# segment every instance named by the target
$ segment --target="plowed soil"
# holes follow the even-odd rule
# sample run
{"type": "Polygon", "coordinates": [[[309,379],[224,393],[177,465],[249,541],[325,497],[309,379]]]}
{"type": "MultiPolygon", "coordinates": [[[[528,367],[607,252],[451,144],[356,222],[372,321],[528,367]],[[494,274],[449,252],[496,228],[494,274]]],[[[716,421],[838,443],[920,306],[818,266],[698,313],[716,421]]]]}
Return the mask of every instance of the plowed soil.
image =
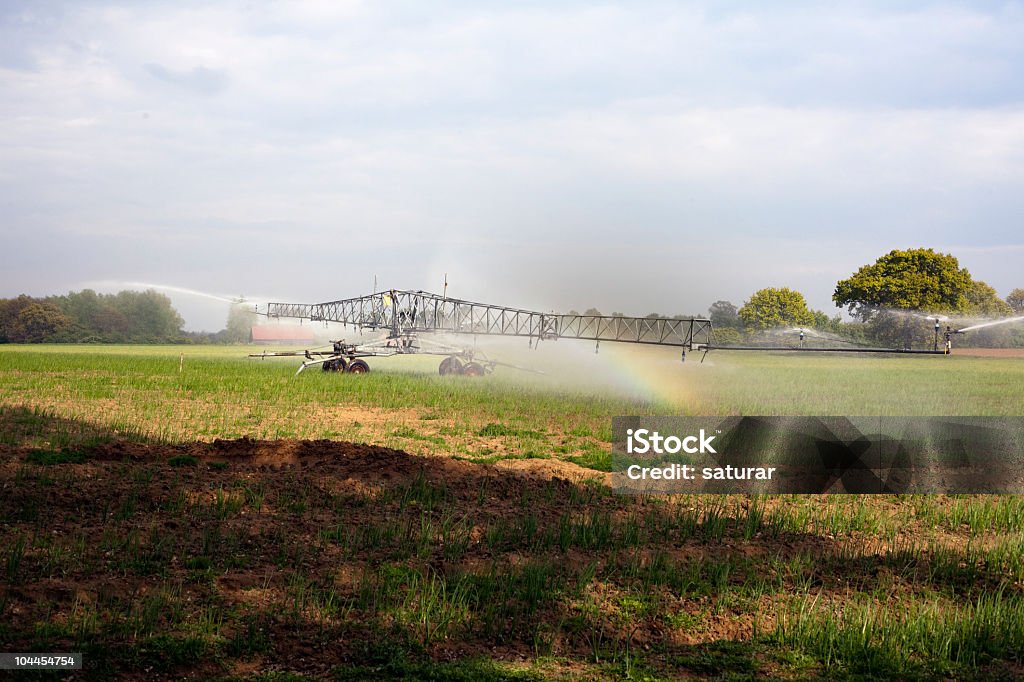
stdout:
{"type": "MultiPolygon", "coordinates": [[[[620,505],[582,480],[603,480],[603,475],[566,462],[536,460],[480,465],[444,457],[421,457],[382,447],[348,442],[240,439],[172,445],[113,442],[74,453],[42,453],[63,460],[56,464],[34,464],[38,450],[0,445],[0,508],[7,538],[21,538],[26,546],[2,593],[0,608],[5,614],[3,651],[29,651],[86,649],[87,670],[69,678],[188,679],[284,670],[325,678],[338,665],[381,662],[372,651],[381,632],[408,634],[417,651],[438,660],[479,656],[516,663],[533,656],[533,643],[522,637],[526,622],[506,628],[500,647],[465,628],[421,638],[414,624],[389,613],[358,614],[351,606],[376,570],[386,563],[426,575],[468,574],[515,567],[535,558],[521,548],[486,547],[481,538],[495,523],[523,516],[524,500],[542,525],[555,524],[575,496],[581,513],[605,507],[612,513],[620,505]],[[435,524],[416,553],[407,557],[392,538],[354,541],[358,546],[345,552],[336,539],[384,522],[403,529],[435,524]],[[460,552],[448,551],[442,524],[456,521],[467,530],[460,552]],[[348,615],[327,607],[315,592],[350,605],[348,615]],[[306,582],[310,595],[296,596],[298,582],[306,582]],[[198,633],[195,623],[219,614],[198,633]],[[147,604],[160,611],[146,615],[147,604]]],[[[586,565],[586,555],[573,551],[561,557],[569,565],[586,565]]]]}
{"type": "MultiPolygon", "coordinates": [[[[557,460],[519,460],[486,465],[347,442],[239,439],[163,446],[117,441],[70,453],[0,445],[0,509],[5,547],[0,548],[0,651],[83,651],[87,667],[65,679],[268,679],[285,672],[321,679],[617,679],[638,665],[658,679],[714,678],[739,671],[752,678],[792,676],[792,661],[765,641],[794,592],[806,594],[816,607],[838,606],[854,592],[886,595],[879,608],[927,589],[952,590],[956,599],[1001,584],[1001,568],[978,568],[965,583],[938,584],[927,556],[889,559],[891,547],[906,548],[921,529],[907,523],[881,548],[876,531],[810,532],[794,529],[749,498],[708,496],[666,500],[613,495],[597,473],[557,460]],[[459,668],[467,661],[486,661],[483,677],[459,668]]],[[[878,517],[900,518],[914,502],[890,497],[877,500],[878,517]]],[[[933,548],[963,546],[962,533],[935,536],[933,548]]]]}

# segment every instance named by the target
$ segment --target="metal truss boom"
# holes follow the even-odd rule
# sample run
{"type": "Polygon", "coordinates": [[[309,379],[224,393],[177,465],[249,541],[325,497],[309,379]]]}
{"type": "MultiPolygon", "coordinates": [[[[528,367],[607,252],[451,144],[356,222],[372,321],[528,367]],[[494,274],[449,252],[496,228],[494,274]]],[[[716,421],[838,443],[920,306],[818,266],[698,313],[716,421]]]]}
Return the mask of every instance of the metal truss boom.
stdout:
{"type": "Polygon", "coordinates": [[[359,297],[315,304],[268,303],[267,316],[288,317],[341,323],[363,329],[387,330],[393,338],[421,333],[442,333],[531,337],[539,340],[561,338],[674,346],[692,350],[709,345],[713,341],[711,320],[699,318],[673,319],[546,313],[454,299],[423,291],[389,290],[359,297]]]}

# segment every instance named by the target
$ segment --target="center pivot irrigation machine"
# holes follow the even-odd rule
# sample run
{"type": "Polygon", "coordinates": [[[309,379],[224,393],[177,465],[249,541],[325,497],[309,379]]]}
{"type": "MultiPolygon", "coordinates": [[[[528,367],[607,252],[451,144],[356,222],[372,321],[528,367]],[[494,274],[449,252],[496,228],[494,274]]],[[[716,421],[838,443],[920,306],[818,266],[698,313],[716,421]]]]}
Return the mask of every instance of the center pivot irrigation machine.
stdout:
{"type": "Polygon", "coordinates": [[[365,357],[405,354],[432,354],[445,356],[439,366],[439,374],[482,375],[505,363],[489,360],[472,350],[421,339],[420,334],[460,334],[528,337],[531,348],[543,340],[569,339],[619,342],[681,347],[684,360],[686,351],[708,348],[713,340],[711,321],[704,319],[672,319],[545,313],[461,300],[422,291],[390,290],[360,297],[316,304],[269,303],[265,314],[270,317],[285,317],[341,323],[359,330],[384,330],[385,337],[368,343],[349,344],[344,341],[334,341],[331,351],[265,352],[251,357],[302,356],[306,358],[298,371],[320,363],[324,370],[363,373],[369,370],[365,357]]]}
{"type": "Polygon", "coordinates": [[[370,369],[364,358],[411,354],[430,354],[444,356],[439,365],[440,375],[481,376],[499,365],[527,369],[488,359],[476,351],[421,338],[420,334],[459,334],[528,337],[531,348],[543,340],[571,339],[594,341],[598,349],[602,341],[678,347],[685,362],[687,351],[703,351],[705,355],[712,350],[927,354],[948,354],[951,350],[951,336],[960,332],[947,329],[940,349],[938,326],[934,349],[805,346],[804,330],[800,330],[799,346],[732,346],[716,344],[711,320],[701,318],[680,319],[546,313],[455,299],[427,292],[392,289],[359,297],[315,304],[269,303],[263,314],[275,318],[292,318],[339,323],[359,330],[383,331],[385,336],[369,342],[351,343],[333,340],[331,349],[258,353],[249,357],[305,357],[297,373],[318,364],[326,371],[364,373],[370,369]]]}

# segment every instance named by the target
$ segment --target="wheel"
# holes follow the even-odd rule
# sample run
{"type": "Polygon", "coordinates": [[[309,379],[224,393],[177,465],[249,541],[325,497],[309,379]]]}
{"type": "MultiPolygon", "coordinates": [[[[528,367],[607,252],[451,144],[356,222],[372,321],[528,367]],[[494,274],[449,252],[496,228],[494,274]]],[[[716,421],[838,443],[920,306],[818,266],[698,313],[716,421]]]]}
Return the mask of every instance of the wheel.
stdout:
{"type": "Polygon", "coordinates": [[[336,359],[325,361],[322,365],[323,372],[338,372],[346,370],[346,364],[343,358],[336,359]]]}
{"type": "Polygon", "coordinates": [[[345,371],[349,373],[360,374],[370,372],[370,367],[366,362],[360,359],[356,359],[351,361],[345,371]]]}
{"type": "Polygon", "coordinates": [[[448,375],[455,375],[462,374],[463,370],[462,364],[458,358],[454,356],[450,356],[442,360],[439,366],[439,374],[443,376],[448,375]]]}
{"type": "Polygon", "coordinates": [[[467,376],[476,377],[485,375],[485,370],[483,366],[475,362],[469,362],[462,369],[462,373],[467,376]]]}

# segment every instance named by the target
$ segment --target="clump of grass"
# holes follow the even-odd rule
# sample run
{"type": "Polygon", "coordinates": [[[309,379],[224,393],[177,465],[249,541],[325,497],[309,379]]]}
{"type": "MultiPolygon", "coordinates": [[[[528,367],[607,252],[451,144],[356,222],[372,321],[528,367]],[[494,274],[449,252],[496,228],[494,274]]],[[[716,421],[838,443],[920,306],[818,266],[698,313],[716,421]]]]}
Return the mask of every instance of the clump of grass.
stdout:
{"type": "Polygon", "coordinates": [[[243,484],[243,494],[247,505],[257,512],[261,512],[263,507],[266,495],[266,486],[261,482],[255,482],[251,484],[243,484]]]}
{"type": "Polygon", "coordinates": [[[24,557],[27,545],[26,539],[20,535],[7,547],[5,559],[5,574],[7,582],[14,584],[18,578],[19,571],[24,557]]]}
{"type": "Polygon", "coordinates": [[[512,437],[536,439],[540,439],[544,436],[540,431],[527,429],[520,429],[504,424],[490,422],[477,432],[479,436],[486,437],[512,437]]]}
{"type": "Polygon", "coordinates": [[[390,435],[394,437],[416,440],[432,443],[436,445],[444,445],[445,441],[442,437],[423,434],[408,425],[403,425],[392,431],[390,435]]]}
{"type": "Polygon", "coordinates": [[[598,450],[587,450],[584,454],[576,456],[567,456],[565,459],[582,467],[598,471],[609,472],[613,471],[613,459],[610,451],[598,450]]]}
{"type": "Polygon", "coordinates": [[[84,463],[87,459],[85,455],[81,452],[64,449],[58,451],[48,450],[36,450],[29,452],[26,456],[26,461],[30,463],[42,465],[55,465],[73,463],[84,463]]]}
{"type": "Polygon", "coordinates": [[[225,519],[239,514],[245,504],[245,500],[243,495],[227,491],[221,488],[217,488],[214,492],[212,503],[212,511],[215,517],[219,519],[225,519]]]}
{"type": "Polygon", "coordinates": [[[466,458],[470,461],[480,464],[493,464],[501,461],[516,460],[535,460],[552,459],[552,455],[532,450],[528,450],[523,452],[500,454],[492,454],[480,457],[466,458]]]}
{"type": "Polygon", "coordinates": [[[943,676],[963,674],[993,660],[1012,658],[1024,648],[1024,600],[1001,589],[985,593],[968,603],[952,604],[937,598],[898,605],[869,602],[847,605],[840,611],[820,602],[818,596],[806,594],[794,600],[779,620],[772,639],[781,644],[805,651],[819,660],[827,669],[883,678],[894,678],[925,674],[943,676]]]}
{"type": "Polygon", "coordinates": [[[189,455],[174,456],[168,460],[168,464],[173,467],[194,467],[198,465],[198,459],[189,455]]]}

